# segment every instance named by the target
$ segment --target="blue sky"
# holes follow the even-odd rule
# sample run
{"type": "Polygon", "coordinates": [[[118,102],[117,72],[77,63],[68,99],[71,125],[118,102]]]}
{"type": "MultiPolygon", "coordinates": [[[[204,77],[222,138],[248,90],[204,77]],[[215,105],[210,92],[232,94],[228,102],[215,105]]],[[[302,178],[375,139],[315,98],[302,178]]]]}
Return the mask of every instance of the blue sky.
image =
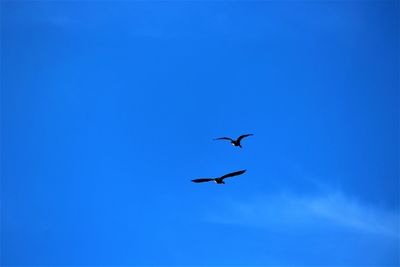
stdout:
{"type": "Polygon", "coordinates": [[[399,3],[395,1],[194,1],[3,1],[1,5],[1,265],[177,265],[370,266],[399,265],[399,215],[400,210],[399,187],[399,3]],[[193,178],[218,176],[241,169],[248,169],[244,175],[227,180],[225,185],[190,183],[193,178]],[[255,134],[243,141],[243,150],[212,139],[221,136],[237,136],[244,133],[255,134]]]}

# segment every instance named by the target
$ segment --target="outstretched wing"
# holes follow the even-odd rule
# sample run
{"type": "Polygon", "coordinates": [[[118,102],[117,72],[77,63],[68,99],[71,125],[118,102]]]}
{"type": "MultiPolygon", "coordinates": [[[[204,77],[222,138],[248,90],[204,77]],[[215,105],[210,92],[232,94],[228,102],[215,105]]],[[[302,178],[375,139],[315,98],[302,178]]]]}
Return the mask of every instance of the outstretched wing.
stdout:
{"type": "Polygon", "coordinates": [[[220,137],[222,138],[217,138],[213,140],[228,140],[232,141],[234,140],[228,137],[220,137]]]}
{"type": "Polygon", "coordinates": [[[237,141],[240,142],[243,138],[254,135],[252,134],[247,134],[243,135],[240,135],[242,136],[238,137],[237,141]]]}
{"type": "Polygon", "coordinates": [[[220,177],[220,179],[224,179],[226,178],[235,176],[243,174],[243,173],[247,171],[245,170],[240,170],[242,171],[238,171],[224,175],[225,176],[220,177]]]}
{"type": "Polygon", "coordinates": [[[197,183],[206,182],[212,181],[215,179],[207,178],[203,178],[199,179],[195,179],[190,181],[197,183]]]}

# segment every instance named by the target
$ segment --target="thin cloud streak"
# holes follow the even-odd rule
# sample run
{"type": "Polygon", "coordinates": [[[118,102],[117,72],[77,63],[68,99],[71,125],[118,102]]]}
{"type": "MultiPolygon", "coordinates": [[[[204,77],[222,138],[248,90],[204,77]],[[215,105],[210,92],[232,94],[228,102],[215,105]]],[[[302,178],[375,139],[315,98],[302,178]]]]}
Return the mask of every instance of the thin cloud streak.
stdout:
{"type": "Polygon", "coordinates": [[[270,227],[278,225],[297,228],[306,227],[344,227],[351,230],[380,235],[392,238],[400,239],[399,228],[399,212],[381,209],[376,206],[370,206],[356,200],[355,198],[348,196],[341,192],[336,191],[324,195],[308,196],[301,196],[285,193],[269,196],[263,196],[245,201],[234,201],[226,202],[224,209],[219,208],[219,212],[211,212],[207,215],[206,220],[213,223],[232,224],[247,226],[266,227],[270,227]],[[221,209],[226,211],[221,213],[221,209]]]}

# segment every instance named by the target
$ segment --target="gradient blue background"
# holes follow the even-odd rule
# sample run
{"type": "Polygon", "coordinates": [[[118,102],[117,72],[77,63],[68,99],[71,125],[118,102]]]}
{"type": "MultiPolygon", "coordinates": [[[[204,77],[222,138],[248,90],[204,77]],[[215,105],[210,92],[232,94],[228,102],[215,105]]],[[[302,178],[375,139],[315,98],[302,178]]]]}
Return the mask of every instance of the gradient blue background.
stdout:
{"type": "Polygon", "coordinates": [[[347,265],[399,265],[399,87],[400,7],[398,1],[250,1],[137,1],[9,1],[1,0],[1,265],[260,265],[347,265]],[[190,179],[220,175],[245,168],[247,174],[227,180],[225,185],[191,183],[190,179]],[[221,136],[237,136],[244,133],[256,134],[244,140],[242,150],[212,139],[221,136]]]}

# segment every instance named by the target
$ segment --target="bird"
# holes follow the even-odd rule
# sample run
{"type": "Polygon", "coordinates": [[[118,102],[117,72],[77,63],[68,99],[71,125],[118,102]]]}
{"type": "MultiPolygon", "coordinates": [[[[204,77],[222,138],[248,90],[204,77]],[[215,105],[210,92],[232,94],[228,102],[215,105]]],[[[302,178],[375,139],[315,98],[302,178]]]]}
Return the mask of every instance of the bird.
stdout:
{"type": "Polygon", "coordinates": [[[241,140],[246,137],[254,135],[252,134],[246,134],[244,135],[239,136],[236,140],[234,140],[228,137],[222,137],[214,139],[215,140],[230,140],[232,145],[238,147],[242,148],[241,144],[241,140]]]}
{"type": "Polygon", "coordinates": [[[218,184],[225,184],[224,179],[227,178],[235,176],[240,175],[246,172],[246,170],[242,170],[238,171],[223,175],[223,176],[216,178],[203,178],[191,180],[192,182],[199,183],[213,181],[218,184]]]}

